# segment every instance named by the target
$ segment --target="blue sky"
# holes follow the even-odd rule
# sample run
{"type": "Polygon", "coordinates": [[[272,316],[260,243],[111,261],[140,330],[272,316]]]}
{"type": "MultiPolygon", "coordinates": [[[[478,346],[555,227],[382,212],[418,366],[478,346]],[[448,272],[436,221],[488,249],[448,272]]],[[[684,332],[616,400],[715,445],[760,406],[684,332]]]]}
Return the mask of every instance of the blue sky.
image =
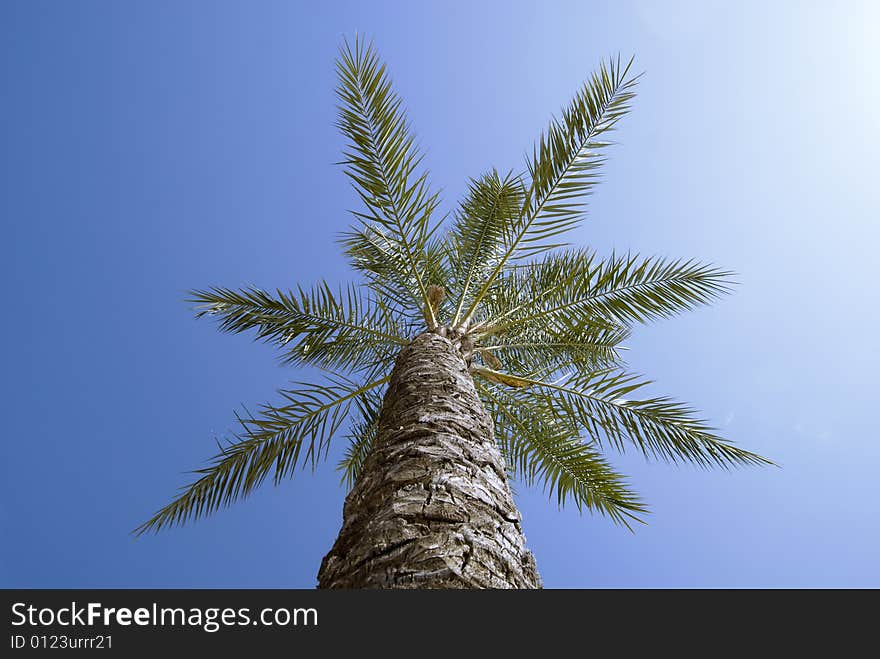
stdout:
{"type": "Polygon", "coordinates": [[[170,497],[214,451],[213,435],[232,429],[235,409],[274,400],[274,391],[303,374],[279,367],[272,349],[195,320],[183,299],[188,289],[214,285],[279,287],[351,277],[333,242],[357,202],[336,162],[343,142],[334,129],[333,60],[343,35],[370,35],[391,68],[448,211],[472,177],[491,167],[518,169],[533,141],[603,55],[632,53],[645,76],[576,241],[607,253],[614,249],[712,261],[739,272],[738,292],[711,307],[638,330],[629,344],[629,364],[656,381],[653,390],[691,402],[736,441],[779,462],[782,468],[713,473],[615,456],[654,511],[634,535],[600,518],[561,510],[541,491],[517,487],[528,542],[549,587],[880,586],[878,513],[880,452],[875,420],[878,310],[875,278],[880,159],[880,50],[872,33],[880,15],[876,3],[433,2],[7,2],[0,3],[2,271],[5,297],[2,324],[4,427],[0,455],[0,587],[309,587],[340,526],[343,492],[334,466],[341,442],[315,474],[308,471],[196,524],[136,540],[128,533],[170,497]]]}

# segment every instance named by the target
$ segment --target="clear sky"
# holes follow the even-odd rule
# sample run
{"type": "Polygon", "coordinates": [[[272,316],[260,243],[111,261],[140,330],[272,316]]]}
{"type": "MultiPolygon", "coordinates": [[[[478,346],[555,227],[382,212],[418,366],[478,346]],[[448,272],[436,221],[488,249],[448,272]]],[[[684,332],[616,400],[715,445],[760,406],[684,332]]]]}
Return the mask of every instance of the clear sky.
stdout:
{"type": "Polygon", "coordinates": [[[195,320],[184,299],[187,289],[214,285],[280,287],[351,277],[333,242],[356,202],[337,162],[342,142],[334,127],[333,60],[343,35],[367,34],[388,62],[448,211],[472,177],[491,167],[519,169],[535,137],[604,55],[632,53],[645,76],[576,242],[596,247],[708,260],[739,272],[738,292],[711,307],[638,330],[629,344],[629,365],[655,379],[654,391],[690,401],[734,440],[783,466],[724,473],[613,457],[652,507],[649,523],[632,534],[600,518],[561,510],[539,490],[517,487],[528,542],[549,587],[880,586],[880,440],[877,429],[877,264],[880,152],[880,56],[878,3],[443,2],[63,2],[6,0],[0,4],[0,175],[3,429],[0,447],[0,587],[310,587],[340,525],[343,493],[335,467],[341,442],[325,465],[193,525],[136,540],[128,533],[168,499],[215,450],[213,435],[232,429],[235,409],[275,400],[274,390],[305,374],[280,367],[271,348],[242,336],[221,335],[209,320],[195,320]]]}

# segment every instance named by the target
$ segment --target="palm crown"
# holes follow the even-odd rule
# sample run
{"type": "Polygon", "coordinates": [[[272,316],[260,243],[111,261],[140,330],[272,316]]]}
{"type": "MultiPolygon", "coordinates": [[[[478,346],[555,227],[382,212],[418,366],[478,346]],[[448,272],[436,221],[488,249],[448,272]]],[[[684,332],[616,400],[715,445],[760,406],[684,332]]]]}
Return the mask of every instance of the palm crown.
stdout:
{"type": "Polygon", "coordinates": [[[722,467],[770,462],[721,438],[687,406],[665,397],[642,398],[636,393],[648,382],[623,370],[619,351],[633,324],[668,316],[709,302],[730,289],[730,272],[699,262],[615,255],[602,260],[589,250],[568,248],[563,235],[581,222],[585,199],[596,183],[609,133],[629,109],[638,77],[619,58],[601,64],[534,146],[524,174],[491,172],[470,181],[466,197],[447,221],[436,219],[439,197],[431,188],[407,120],[385,68],[371,45],[345,43],[337,60],[339,112],[337,124],[347,139],[343,165],[364,205],[340,241],[351,264],[362,276],[362,283],[336,287],[324,282],[294,291],[214,288],[192,293],[198,316],[216,316],[224,332],[256,331],[256,336],[277,345],[286,364],[316,366],[327,375],[322,383],[298,383],[279,392],[284,401],[238,417],[240,429],[177,498],[138,528],[141,533],[203,516],[246,495],[270,476],[278,483],[302,464],[314,465],[326,456],[331,438],[346,427],[349,445],[339,466],[348,485],[355,481],[375,436],[385,388],[398,351],[421,331],[434,331],[454,342],[468,363],[478,391],[495,424],[495,435],[512,473],[527,483],[541,482],[563,503],[600,512],[627,526],[646,509],[602,454],[633,447],[649,458],[722,467]]]}

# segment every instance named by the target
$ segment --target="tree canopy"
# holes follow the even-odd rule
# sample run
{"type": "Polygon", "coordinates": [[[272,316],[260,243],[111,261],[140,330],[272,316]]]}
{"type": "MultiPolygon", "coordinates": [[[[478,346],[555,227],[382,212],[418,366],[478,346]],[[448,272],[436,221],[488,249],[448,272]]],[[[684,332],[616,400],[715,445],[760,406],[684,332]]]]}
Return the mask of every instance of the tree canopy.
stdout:
{"type": "Polygon", "coordinates": [[[626,370],[619,350],[635,325],[667,317],[711,302],[731,289],[733,273],[703,262],[617,253],[606,257],[566,243],[566,234],[579,225],[609,147],[609,135],[630,109],[639,76],[632,73],[632,60],[611,59],[601,64],[539,138],[527,156],[523,173],[490,171],[470,181],[466,195],[452,213],[438,218],[439,196],[431,186],[408,119],[386,69],[372,45],[358,39],[342,46],[337,62],[338,127],[347,140],[342,165],[363,204],[339,242],[359,280],[343,287],[320,281],[309,288],[278,290],[212,288],[191,293],[197,315],[215,317],[224,332],[247,332],[277,347],[284,364],[316,367],[326,374],[322,382],[298,382],[280,391],[281,401],[237,416],[240,430],[221,445],[218,454],[174,500],[136,530],[139,534],[196,519],[249,494],[269,476],[277,483],[302,465],[314,466],[327,455],[330,439],[344,431],[348,446],[339,467],[347,484],[355,481],[375,436],[382,399],[398,350],[422,331],[436,331],[457,344],[468,361],[478,391],[495,424],[495,434],[513,477],[542,485],[563,503],[600,513],[625,526],[641,519],[647,508],[607,459],[607,453],[636,450],[647,458],[722,468],[771,462],[724,439],[690,407],[667,397],[646,396],[641,392],[650,381],[626,370]]]}

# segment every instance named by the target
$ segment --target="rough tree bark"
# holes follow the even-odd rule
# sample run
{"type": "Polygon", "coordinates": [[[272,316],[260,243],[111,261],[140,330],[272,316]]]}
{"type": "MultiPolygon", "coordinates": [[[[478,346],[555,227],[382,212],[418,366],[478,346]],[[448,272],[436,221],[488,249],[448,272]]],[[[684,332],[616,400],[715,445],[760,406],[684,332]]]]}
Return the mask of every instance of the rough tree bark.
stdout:
{"type": "Polygon", "coordinates": [[[318,576],[318,588],[541,588],[541,583],[532,554],[525,547],[519,513],[514,504],[503,461],[493,435],[493,425],[476,392],[460,350],[446,338],[434,333],[423,333],[399,353],[384,401],[376,441],[344,506],[342,528],[332,550],[324,557],[318,576]]]}

